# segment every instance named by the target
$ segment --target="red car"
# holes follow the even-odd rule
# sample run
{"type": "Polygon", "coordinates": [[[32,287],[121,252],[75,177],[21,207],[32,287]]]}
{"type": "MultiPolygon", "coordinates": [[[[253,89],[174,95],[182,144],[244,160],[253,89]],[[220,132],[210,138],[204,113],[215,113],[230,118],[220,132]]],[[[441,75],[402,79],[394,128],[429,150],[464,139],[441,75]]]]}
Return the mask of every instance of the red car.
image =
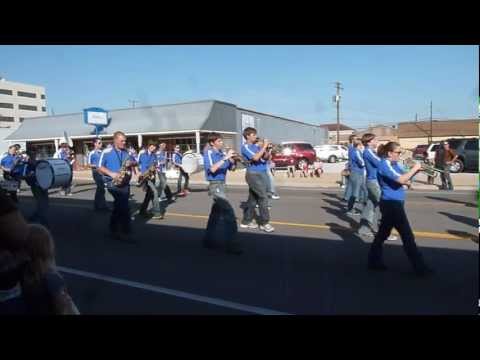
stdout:
{"type": "Polygon", "coordinates": [[[426,156],[428,147],[430,145],[418,145],[413,151],[412,157],[415,159],[423,160],[426,156]]]}
{"type": "Polygon", "coordinates": [[[304,142],[295,142],[283,142],[272,155],[272,160],[277,168],[281,167],[294,166],[298,169],[302,169],[305,163],[309,164],[313,164],[316,158],[316,153],[312,145],[308,143],[304,142]]]}

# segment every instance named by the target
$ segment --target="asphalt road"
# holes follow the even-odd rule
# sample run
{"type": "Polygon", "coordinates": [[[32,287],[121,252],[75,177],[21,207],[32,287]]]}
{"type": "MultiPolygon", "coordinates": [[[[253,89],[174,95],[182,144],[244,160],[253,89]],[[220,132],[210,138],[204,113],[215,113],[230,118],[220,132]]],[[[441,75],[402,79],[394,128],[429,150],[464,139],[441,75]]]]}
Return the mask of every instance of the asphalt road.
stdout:
{"type": "MultiPolygon", "coordinates": [[[[62,197],[52,190],[49,216],[57,250],[57,260],[80,311],[85,314],[315,314],[325,315],[346,314],[478,314],[478,236],[478,216],[475,192],[412,192],[408,194],[407,208],[410,221],[417,235],[417,242],[427,261],[437,271],[432,277],[419,279],[414,277],[400,241],[389,241],[385,246],[385,261],[390,270],[383,273],[372,273],[366,270],[366,259],[371,239],[358,238],[353,231],[359,219],[345,216],[339,191],[318,189],[279,189],[281,199],[272,201],[271,218],[276,231],[272,234],[240,229],[240,237],[246,252],[238,256],[202,249],[201,241],[211,203],[204,187],[194,187],[194,192],[170,205],[164,220],[147,220],[138,218],[132,223],[137,245],[114,242],[107,235],[109,214],[92,212],[94,187],[92,183],[81,183],[74,188],[72,197],[62,197]]],[[[233,186],[228,192],[239,219],[242,213],[240,205],[247,197],[247,189],[233,186]]],[[[33,202],[29,190],[21,194],[21,208],[27,216],[32,210],[33,202]]],[[[143,200],[143,192],[133,186],[132,209],[143,200]]]]}

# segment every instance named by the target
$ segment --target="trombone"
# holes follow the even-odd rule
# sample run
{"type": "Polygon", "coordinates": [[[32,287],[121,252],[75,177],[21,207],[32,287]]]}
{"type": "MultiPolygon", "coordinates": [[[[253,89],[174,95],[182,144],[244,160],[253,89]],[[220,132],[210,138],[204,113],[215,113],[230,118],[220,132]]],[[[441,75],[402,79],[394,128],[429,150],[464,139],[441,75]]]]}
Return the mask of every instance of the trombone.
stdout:
{"type": "MultiPolygon", "coordinates": [[[[427,176],[434,177],[438,176],[439,173],[444,173],[444,171],[435,167],[435,166],[430,164],[426,162],[422,162],[420,171],[424,172],[427,176]]],[[[405,160],[405,164],[410,168],[414,166],[417,162],[411,158],[409,158],[405,160]]]]}

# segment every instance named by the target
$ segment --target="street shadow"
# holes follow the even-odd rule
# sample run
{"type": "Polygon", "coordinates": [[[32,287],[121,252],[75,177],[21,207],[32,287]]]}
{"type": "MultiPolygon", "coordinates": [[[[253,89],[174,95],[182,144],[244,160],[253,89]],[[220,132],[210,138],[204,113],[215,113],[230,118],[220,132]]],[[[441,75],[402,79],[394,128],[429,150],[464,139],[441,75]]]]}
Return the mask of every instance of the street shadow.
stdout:
{"type": "MultiPolygon", "coordinates": [[[[415,279],[402,247],[396,244],[384,244],[384,257],[390,271],[372,274],[365,269],[370,245],[353,233],[351,227],[333,222],[327,223],[331,231],[344,241],[335,240],[322,231],[309,236],[302,229],[290,235],[278,234],[283,226],[278,226],[277,232],[268,234],[253,230],[239,231],[238,236],[244,250],[242,255],[227,254],[222,251],[214,251],[201,247],[207,220],[195,218],[184,220],[184,225],[168,225],[168,211],[165,220],[138,219],[131,225],[137,244],[122,243],[106,237],[110,213],[95,214],[91,209],[91,200],[55,198],[51,202],[50,217],[59,265],[88,272],[222,300],[296,314],[344,315],[352,314],[472,314],[477,311],[478,285],[478,251],[430,246],[421,247],[421,251],[438,274],[430,278],[415,279]]],[[[68,275],[67,285],[82,314],[206,314],[218,313],[233,314],[236,310],[148,291],[76,275],[68,275]]],[[[20,200],[21,206],[28,210],[34,203],[20,200]]]]}
{"type": "Polygon", "coordinates": [[[197,193],[208,192],[208,187],[198,187],[196,188],[190,188],[190,192],[193,193],[197,193]]]}
{"type": "Polygon", "coordinates": [[[478,219],[473,218],[464,216],[462,215],[452,214],[445,212],[439,211],[441,212],[437,212],[455,221],[468,225],[473,227],[478,228],[478,219]]]}
{"type": "Polygon", "coordinates": [[[322,207],[324,206],[320,207],[326,211],[326,212],[335,216],[341,220],[349,224],[349,231],[356,230],[359,226],[359,222],[356,221],[351,217],[345,214],[345,210],[340,210],[328,207],[322,207]]]}
{"type": "Polygon", "coordinates": [[[478,206],[477,204],[468,202],[460,201],[448,198],[432,196],[425,196],[425,198],[435,200],[451,203],[460,204],[462,204],[468,207],[472,207],[475,208],[478,206]]]}
{"type": "Polygon", "coordinates": [[[452,235],[460,236],[461,237],[472,240],[473,242],[478,244],[479,242],[478,231],[478,227],[477,229],[473,229],[477,231],[476,235],[472,234],[474,233],[469,233],[464,231],[450,230],[446,230],[446,232],[452,235]]]}
{"type": "Polygon", "coordinates": [[[322,195],[342,201],[343,199],[343,197],[336,194],[326,193],[322,193],[322,195]]]}

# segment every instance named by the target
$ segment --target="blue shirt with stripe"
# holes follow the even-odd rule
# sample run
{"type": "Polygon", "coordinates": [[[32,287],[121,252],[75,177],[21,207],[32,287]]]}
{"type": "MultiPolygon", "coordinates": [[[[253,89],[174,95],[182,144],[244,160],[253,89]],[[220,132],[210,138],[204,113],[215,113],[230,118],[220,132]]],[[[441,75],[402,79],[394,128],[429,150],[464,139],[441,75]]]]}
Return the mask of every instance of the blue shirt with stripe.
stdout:
{"type": "Polygon", "coordinates": [[[210,147],[205,150],[203,155],[204,163],[205,176],[207,181],[225,181],[226,177],[227,171],[232,168],[233,164],[230,160],[226,160],[217,170],[214,174],[211,170],[211,167],[216,163],[222,160],[226,156],[223,152],[212,147],[210,147]]]}
{"type": "Polygon", "coordinates": [[[1,166],[7,169],[12,170],[12,168],[16,159],[16,155],[12,155],[8,153],[7,154],[3,156],[0,162],[0,166],[1,166]]]}
{"type": "Polygon", "coordinates": [[[364,161],[362,152],[360,150],[353,147],[353,148],[350,155],[349,154],[350,171],[362,174],[366,173],[365,172],[365,163],[364,161]]]}
{"type": "Polygon", "coordinates": [[[89,153],[88,158],[88,164],[94,167],[98,167],[99,166],[99,162],[102,152],[102,150],[93,150],[89,153]]]}
{"type": "Polygon", "coordinates": [[[167,156],[166,151],[157,151],[156,153],[156,157],[157,171],[164,173],[166,172],[166,168],[167,156]]]}
{"type": "Polygon", "coordinates": [[[252,161],[252,158],[262,149],[256,144],[251,144],[245,143],[242,145],[241,152],[242,156],[249,161],[250,161],[250,165],[247,167],[247,171],[250,172],[267,172],[267,169],[266,160],[262,159],[262,158],[257,161],[252,161]]]}
{"type": "Polygon", "coordinates": [[[382,200],[390,200],[405,201],[405,191],[402,184],[397,181],[399,177],[404,174],[403,166],[402,168],[399,163],[390,161],[386,159],[382,159],[379,164],[378,169],[378,176],[379,184],[381,188],[382,192],[382,200]]]}
{"type": "Polygon", "coordinates": [[[381,158],[377,155],[375,151],[367,146],[365,149],[363,153],[363,158],[365,163],[367,174],[367,180],[370,181],[378,181],[377,176],[377,169],[381,161],[381,158]]]}
{"type": "Polygon", "coordinates": [[[144,173],[150,166],[155,164],[157,159],[157,155],[153,152],[151,153],[147,151],[149,150],[140,150],[138,158],[138,162],[141,174],[142,173],[144,173]]]}
{"type": "Polygon", "coordinates": [[[174,152],[172,156],[172,161],[173,159],[174,164],[181,165],[182,163],[183,156],[182,155],[180,152],[174,152]]]}
{"type": "MultiPolygon", "coordinates": [[[[104,167],[113,172],[119,172],[122,165],[126,160],[135,161],[135,158],[133,157],[125,150],[116,149],[112,147],[113,148],[108,148],[103,151],[100,158],[99,162],[100,166],[104,167]]],[[[110,177],[105,175],[104,178],[107,183],[112,180],[110,177]]]]}

